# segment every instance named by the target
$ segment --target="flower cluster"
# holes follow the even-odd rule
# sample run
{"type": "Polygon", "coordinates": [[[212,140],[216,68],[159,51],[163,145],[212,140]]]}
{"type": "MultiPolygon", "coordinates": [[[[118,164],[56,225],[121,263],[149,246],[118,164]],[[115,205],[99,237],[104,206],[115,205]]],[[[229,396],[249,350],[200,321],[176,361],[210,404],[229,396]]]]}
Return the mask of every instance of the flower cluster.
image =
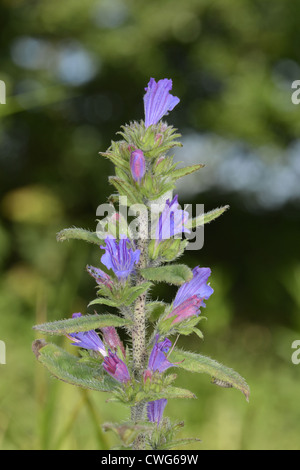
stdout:
{"type": "MultiPolygon", "coordinates": [[[[67,336],[72,340],[74,345],[90,350],[98,351],[103,358],[103,369],[120,384],[128,384],[132,379],[127,365],[118,355],[118,350],[125,359],[125,350],[114,327],[102,327],[103,342],[94,330],[81,333],[73,333],[67,336]]],[[[173,303],[173,308],[168,317],[174,318],[173,323],[177,323],[200,313],[200,307],[205,305],[203,301],[209,298],[214,290],[206,283],[211,273],[210,269],[196,267],[193,271],[193,279],[180,287],[173,303]]],[[[101,258],[102,264],[114,273],[116,281],[124,282],[134,273],[140,258],[141,252],[128,237],[123,236],[118,240],[109,235],[101,247],[106,252],[101,258]]],[[[152,77],[148,84],[144,98],[145,120],[145,128],[155,125],[179,103],[179,99],[170,94],[172,87],[172,81],[167,79],[156,82],[152,77]]],[[[160,214],[155,230],[155,237],[156,243],[172,238],[181,233],[191,233],[186,226],[188,219],[188,212],[181,209],[178,202],[178,194],[172,200],[168,199],[160,214]]],[[[151,383],[153,375],[161,375],[171,367],[177,366],[168,359],[168,354],[172,345],[171,341],[165,337],[162,341],[157,333],[148,361],[148,365],[142,374],[144,383],[151,383]]],[[[146,173],[146,160],[143,150],[134,147],[130,154],[130,168],[131,176],[135,184],[140,185],[146,173]]],[[[154,401],[149,401],[147,405],[147,416],[149,421],[160,424],[168,399],[162,398],[154,401]]],[[[93,266],[87,266],[87,270],[95,279],[98,285],[113,289],[114,279],[102,270],[93,266]]],[[[157,165],[166,158],[160,157],[156,164],[157,165]]],[[[156,141],[162,138],[162,133],[156,137],[156,141]]],[[[74,314],[73,317],[77,317],[82,314],[74,314]]]]}
{"type": "MultiPolygon", "coordinates": [[[[71,344],[87,351],[81,354],[83,358],[72,358],[54,345],[39,347],[37,358],[44,357],[43,363],[56,377],[73,384],[110,393],[113,400],[122,402],[131,408],[131,422],[113,427],[127,447],[144,450],[147,444],[152,449],[173,448],[172,438],[177,426],[162,416],[170,396],[185,398],[195,396],[188,390],[184,390],[171,386],[176,374],[166,373],[170,368],[180,368],[187,364],[186,369],[209,373],[214,378],[214,383],[229,386],[233,383],[248,397],[249,391],[244,380],[234,373],[233,378],[225,376],[230,369],[223,370],[221,365],[208,358],[176,349],[170,338],[175,333],[187,335],[196,332],[201,338],[201,332],[195,328],[202,308],[214,292],[209,283],[211,268],[196,266],[193,270],[182,264],[166,264],[182,255],[189,242],[181,239],[182,234],[190,232],[190,228],[199,226],[197,219],[189,220],[188,212],[180,207],[177,195],[173,195],[176,179],[199,169],[201,164],[177,170],[172,157],[168,155],[169,150],[181,144],[175,141],[179,136],[173,127],[160,120],[179,104],[179,98],[171,94],[172,80],[166,79],[156,81],[152,77],[144,91],[144,121],[132,123],[122,128],[122,141],[114,142],[105,154],[116,166],[116,174],[109,179],[118,191],[110,196],[109,201],[112,211],[108,219],[106,231],[98,239],[99,233],[75,228],[60,232],[60,239],[76,238],[94,243],[103,250],[100,267],[88,265],[86,269],[96,282],[97,297],[89,305],[105,306],[105,310],[93,315],[74,313],[70,319],[56,322],[53,327],[48,323],[39,328],[44,332],[64,334],[71,340],[71,344]],[[172,304],[148,301],[153,283],[161,281],[180,286],[172,304]],[[122,199],[126,195],[126,205],[143,206],[139,236],[135,239],[132,228],[121,214],[122,199]],[[151,203],[165,201],[155,212],[154,225],[149,231],[151,203]],[[125,348],[118,332],[117,328],[123,329],[124,337],[128,340],[125,348]],[[147,337],[147,322],[153,322],[151,327],[152,337],[147,337]],[[72,373],[61,370],[70,360],[72,373]],[[107,312],[106,307],[116,309],[118,314],[107,312]],[[132,442],[124,442],[132,436],[132,442]],[[145,417],[149,421],[145,427],[145,417]]],[[[221,215],[222,210],[217,208],[215,215],[210,212],[210,220],[221,215]]]]}

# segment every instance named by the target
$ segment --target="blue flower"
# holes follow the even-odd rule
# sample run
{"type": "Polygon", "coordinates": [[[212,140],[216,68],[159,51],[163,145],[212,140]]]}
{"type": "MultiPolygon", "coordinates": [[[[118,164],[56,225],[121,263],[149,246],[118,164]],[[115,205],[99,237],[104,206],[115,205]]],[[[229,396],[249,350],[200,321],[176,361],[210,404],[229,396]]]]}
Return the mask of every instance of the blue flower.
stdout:
{"type": "MultiPolygon", "coordinates": [[[[157,371],[161,373],[169,368],[175,365],[169,361],[166,356],[172,344],[170,340],[166,337],[163,342],[158,342],[159,336],[160,335],[156,335],[156,340],[149,358],[148,367],[148,371],[154,372],[157,371]]],[[[150,377],[146,370],[145,378],[150,377]]]]}
{"type": "Polygon", "coordinates": [[[212,294],[214,292],[212,288],[207,282],[211,274],[210,268],[205,268],[195,267],[193,270],[193,279],[190,281],[185,283],[179,288],[173,304],[173,311],[166,317],[169,318],[174,317],[173,323],[177,323],[185,320],[195,315],[198,316],[200,312],[200,307],[205,307],[204,300],[207,300],[212,294]]]}
{"type": "Polygon", "coordinates": [[[164,79],[160,80],[156,83],[155,78],[150,78],[148,85],[145,89],[146,93],[144,96],[145,125],[147,127],[153,124],[157,124],[161,119],[164,116],[176,106],[180,102],[179,98],[174,96],[169,93],[172,88],[172,80],[168,79],[164,79]]]}
{"type": "Polygon", "coordinates": [[[179,288],[172,307],[177,307],[182,304],[187,300],[191,299],[193,296],[197,296],[198,299],[201,299],[201,306],[205,307],[203,300],[207,299],[211,296],[214,291],[210,285],[206,283],[211,274],[211,268],[201,268],[198,266],[193,269],[193,277],[190,281],[185,283],[179,288]]]}
{"type": "Polygon", "coordinates": [[[147,408],[147,412],[148,420],[151,422],[156,422],[158,426],[159,425],[162,418],[165,407],[167,403],[167,399],[161,399],[149,402],[148,401],[147,408]]]}
{"type": "Polygon", "coordinates": [[[168,239],[175,235],[183,232],[190,233],[190,230],[185,227],[189,216],[188,212],[180,209],[178,209],[178,195],[176,195],[172,201],[168,199],[164,208],[161,214],[156,228],[155,239],[160,241],[163,240],[168,239]]]}
{"type": "MultiPolygon", "coordinates": [[[[89,330],[91,331],[83,332],[71,333],[66,335],[72,342],[71,344],[75,346],[90,350],[98,351],[103,357],[107,356],[106,350],[104,345],[98,335],[94,330],[89,330]]],[[[74,313],[71,318],[78,318],[83,315],[80,313],[74,313]]]]}
{"type": "Polygon", "coordinates": [[[118,243],[114,238],[107,237],[105,240],[106,246],[101,246],[101,248],[105,249],[106,253],[102,256],[101,261],[108,269],[112,269],[115,274],[119,280],[127,279],[134,269],[134,265],[138,263],[140,255],[140,250],[134,250],[130,247],[131,243],[129,239],[125,238],[120,239],[118,243]]]}

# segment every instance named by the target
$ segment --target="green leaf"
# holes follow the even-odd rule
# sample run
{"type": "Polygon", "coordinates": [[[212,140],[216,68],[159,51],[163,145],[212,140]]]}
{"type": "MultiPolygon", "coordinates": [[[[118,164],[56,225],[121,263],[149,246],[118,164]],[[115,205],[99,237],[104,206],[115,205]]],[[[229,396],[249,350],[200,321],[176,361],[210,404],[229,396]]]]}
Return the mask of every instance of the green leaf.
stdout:
{"type": "Polygon", "coordinates": [[[185,176],[193,173],[204,167],[206,165],[200,164],[195,164],[197,165],[189,166],[188,166],[184,168],[174,170],[170,175],[173,180],[177,180],[185,176]]]}
{"type": "Polygon", "coordinates": [[[129,166],[128,162],[121,157],[115,153],[111,151],[106,151],[108,152],[99,152],[100,155],[105,157],[109,159],[116,167],[119,167],[124,170],[127,171],[129,170],[129,166]]]}
{"type": "Polygon", "coordinates": [[[193,399],[197,398],[195,394],[190,391],[186,389],[181,388],[177,387],[169,386],[159,392],[151,392],[153,391],[145,392],[139,392],[136,396],[136,402],[143,401],[153,401],[158,400],[162,398],[173,399],[171,398],[176,398],[193,399]]]}
{"type": "Polygon", "coordinates": [[[193,228],[192,229],[205,224],[209,223],[220,216],[227,210],[229,209],[229,205],[226,205],[226,206],[219,208],[213,210],[205,214],[203,214],[193,219],[189,219],[185,225],[185,227],[190,228],[188,229],[193,228]]]}
{"type": "MultiPolygon", "coordinates": [[[[139,285],[131,287],[126,287],[122,292],[118,292],[114,300],[113,295],[109,296],[113,298],[108,299],[103,297],[97,298],[90,302],[88,306],[99,304],[103,304],[105,305],[118,307],[122,305],[128,306],[132,304],[138,297],[146,291],[152,286],[152,282],[144,282],[139,285]]],[[[100,288],[99,292],[102,290],[100,288]]]]}
{"type": "Polygon", "coordinates": [[[196,328],[196,325],[206,317],[199,316],[189,317],[188,319],[178,323],[173,324],[174,332],[173,334],[177,333],[183,335],[189,335],[193,333],[197,334],[200,339],[204,338],[203,334],[200,329],[196,328]]]}
{"type": "Polygon", "coordinates": [[[162,158],[160,154],[153,166],[153,171],[154,175],[158,175],[158,176],[166,174],[170,169],[173,164],[173,157],[169,157],[162,158]]]}
{"type": "Polygon", "coordinates": [[[121,304],[117,301],[112,300],[102,297],[100,297],[95,299],[88,304],[88,308],[89,307],[93,305],[104,305],[116,307],[120,305],[121,304]]]}
{"type": "Polygon", "coordinates": [[[124,301],[125,306],[129,306],[130,305],[141,295],[145,292],[152,286],[152,282],[144,282],[137,286],[132,287],[125,293],[123,303],[124,301]]]}
{"type": "Polygon", "coordinates": [[[146,304],[146,313],[149,319],[149,321],[157,321],[164,313],[168,305],[161,301],[153,301],[155,302],[150,302],[146,304]]]}
{"type": "Polygon", "coordinates": [[[160,190],[154,194],[152,195],[148,195],[149,200],[153,200],[155,201],[160,198],[165,194],[171,191],[175,188],[175,184],[173,183],[167,183],[162,185],[160,190]]]}
{"type": "Polygon", "coordinates": [[[204,336],[201,330],[197,328],[193,328],[193,332],[202,340],[204,339],[204,336]]]}
{"type": "Polygon", "coordinates": [[[110,392],[116,387],[115,381],[106,375],[101,375],[101,370],[100,366],[98,370],[83,363],[80,363],[78,358],[68,353],[56,345],[50,343],[40,349],[39,350],[38,361],[42,363],[51,373],[54,376],[58,379],[70,384],[97,391],[110,392]]]}
{"type": "Polygon", "coordinates": [[[116,177],[110,177],[109,180],[111,184],[113,184],[119,193],[127,197],[127,202],[130,204],[142,203],[143,202],[141,197],[137,191],[132,185],[120,178],[116,177]]]}
{"type": "Polygon", "coordinates": [[[61,242],[66,240],[75,239],[81,240],[98,245],[104,243],[104,240],[99,238],[98,237],[96,232],[92,232],[88,230],[83,229],[74,227],[74,228],[63,229],[62,231],[58,232],[56,236],[57,240],[61,242]]]}
{"type": "Polygon", "coordinates": [[[185,351],[177,350],[173,350],[172,355],[172,362],[179,362],[178,366],[188,371],[193,372],[209,374],[212,378],[212,382],[215,384],[225,388],[235,388],[241,391],[245,396],[248,402],[249,401],[250,389],[244,378],[232,369],[227,367],[208,357],[185,351]]]}
{"type": "Polygon", "coordinates": [[[166,266],[147,268],[141,269],[141,273],[144,278],[150,281],[162,282],[166,282],[170,284],[179,285],[192,279],[193,275],[191,269],[185,265],[177,264],[166,266]]]}
{"type": "Polygon", "coordinates": [[[57,321],[34,326],[33,328],[47,334],[52,335],[65,335],[70,333],[87,331],[105,327],[109,326],[120,327],[130,325],[132,321],[114,315],[108,314],[102,315],[85,315],[78,318],[74,318],[62,320],[57,321]]]}

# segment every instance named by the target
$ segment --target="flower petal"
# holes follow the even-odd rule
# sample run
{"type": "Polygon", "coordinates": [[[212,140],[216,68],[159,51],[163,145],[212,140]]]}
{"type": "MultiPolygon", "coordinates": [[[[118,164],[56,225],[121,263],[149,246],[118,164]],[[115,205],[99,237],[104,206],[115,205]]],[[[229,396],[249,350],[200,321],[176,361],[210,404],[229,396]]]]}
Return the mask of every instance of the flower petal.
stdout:
{"type": "Polygon", "coordinates": [[[179,98],[169,93],[172,88],[172,80],[168,79],[164,79],[160,80],[156,83],[155,79],[151,78],[149,82],[147,87],[145,88],[146,92],[144,96],[145,124],[146,128],[153,124],[157,124],[161,119],[165,115],[175,107],[179,102],[179,98]]]}

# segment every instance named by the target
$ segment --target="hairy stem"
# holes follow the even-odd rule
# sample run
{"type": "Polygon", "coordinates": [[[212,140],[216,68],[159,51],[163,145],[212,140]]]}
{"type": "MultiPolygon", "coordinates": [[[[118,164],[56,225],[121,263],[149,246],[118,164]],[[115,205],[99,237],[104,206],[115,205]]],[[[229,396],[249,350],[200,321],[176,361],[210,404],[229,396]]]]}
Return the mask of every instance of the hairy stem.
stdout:
{"type": "MultiPolygon", "coordinates": [[[[140,381],[144,367],[147,354],[146,349],[146,328],[145,315],[146,293],[143,293],[137,298],[134,309],[134,323],[132,331],[133,357],[133,365],[135,378],[140,381]]],[[[148,213],[145,209],[140,216],[140,237],[138,241],[137,248],[141,251],[139,262],[136,268],[141,269],[147,267],[148,255],[147,251],[148,249],[148,213]]],[[[144,280],[142,276],[138,274],[136,285],[141,284],[144,280]]]]}
{"type": "MultiPolygon", "coordinates": [[[[136,380],[142,380],[143,371],[145,366],[145,362],[147,357],[146,344],[146,326],[145,315],[146,293],[143,293],[136,301],[134,311],[134,323],[132,331],[133,364],[133,369],[136,380]]],[[[137,268],[140,269],[147,266],[148,256],[148,211],[146,210],[140,214],[140,237],[137,246],[141,252],[139,262],[137,268]]],[[[139,403],[132,408],[131,416],[133,421],[137,422],[144,419],[144,415],[145,403],[139,403]]],[[[144,449],[144,438],[142,434],[136,438],[134,445],[134,449],[144,449]]],[[[135,284],[138,285],[143,282],[143,278],[139,275],[135,284]]]]}

